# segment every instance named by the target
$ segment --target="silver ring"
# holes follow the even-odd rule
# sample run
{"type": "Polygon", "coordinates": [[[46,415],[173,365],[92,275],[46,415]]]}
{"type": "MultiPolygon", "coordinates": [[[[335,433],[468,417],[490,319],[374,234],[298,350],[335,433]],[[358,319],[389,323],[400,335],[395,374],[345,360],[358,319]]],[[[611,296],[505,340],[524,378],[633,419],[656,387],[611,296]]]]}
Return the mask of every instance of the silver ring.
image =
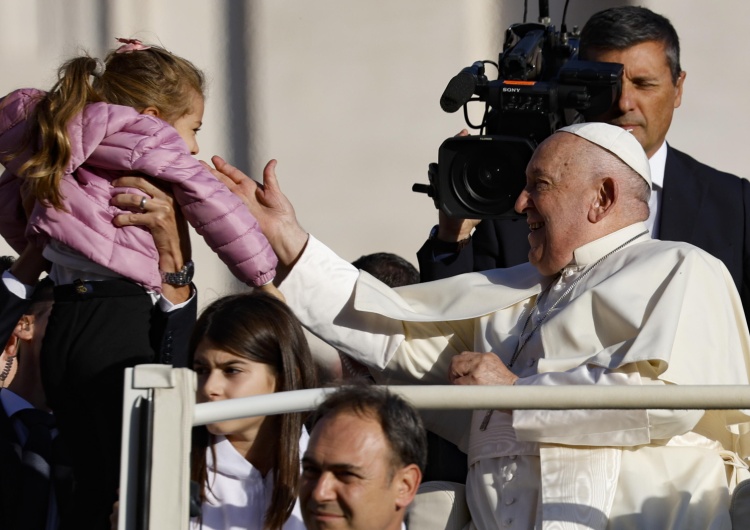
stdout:
{"type": "Polygon", "coordinates": [[[147,198],[143,196],[140,202],[139,207],[142,212],[145,212],[145,207],[147,202],[147,198]]]}

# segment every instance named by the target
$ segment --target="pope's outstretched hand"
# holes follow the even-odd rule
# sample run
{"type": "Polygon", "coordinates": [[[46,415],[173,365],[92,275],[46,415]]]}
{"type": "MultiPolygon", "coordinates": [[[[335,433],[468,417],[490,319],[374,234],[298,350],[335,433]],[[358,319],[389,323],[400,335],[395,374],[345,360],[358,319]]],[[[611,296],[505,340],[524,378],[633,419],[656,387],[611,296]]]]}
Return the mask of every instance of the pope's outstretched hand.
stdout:
{"type": "Polygon", "coordinates": [[[218,156],[213,156],[211,159],[216,169],[208,167],[216,177],[244,202],[248,209],[256,218],[262,231],[268,239],[280,262],[280,266],[287,269],[291,267],[304,249],[309,235],[297,221],[293,206],[287,197],[281,192],[275,172],[277,160],[270,160],[264,169],[262,184],[257,182],[218,156]]]}

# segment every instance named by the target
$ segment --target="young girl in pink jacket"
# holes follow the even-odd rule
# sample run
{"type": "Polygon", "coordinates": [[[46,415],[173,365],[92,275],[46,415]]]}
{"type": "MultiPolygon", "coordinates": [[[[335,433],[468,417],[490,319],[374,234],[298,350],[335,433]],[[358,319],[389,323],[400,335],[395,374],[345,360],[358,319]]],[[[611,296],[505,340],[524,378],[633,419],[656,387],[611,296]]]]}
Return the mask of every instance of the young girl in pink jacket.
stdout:
{"type": "Polygon", "coordinates": [[[74,58],[60,67],[58,83],[47,93],[29,88],[15,91],[0,100],[0,161],[7,169],[0,179],[0,233],[20,254],[27,242],[44,248],[43,255],[51,262],[50,276],[55,283],[55,304],[49,320],[42,355],[42,374],[47,398],[70,442],[76,476],[81,518],[75,528],[105,528],[118,485],[121,408],[124,368],[147,362],[159,362],[160,331],[154,321],[154,307],[163,285],[185,287],[192,279],[193,262],[176,263],[172,270],[159,270],[158,254],[150,233],[139,226],[115,226],[115,217],[127,211],[115,206],[117,193],[142,193],[135,211],[147,211],[157,203],[139,190],[116,188],[111,183],[119,177],[141,174],[152,177],[153,183],[170,191],[184,216],[237,277],[249,285],[271,290],[277,260],[256,221],[240,201],[192,156],[198,153],[196,135],[201,125],[204,106],[204,76],[194,65],[162,48],[120,38],[121,45],[103,60],[85,56],[74,58]],[[27,219],[22,198],[29,193],[37,201],[27,219]]]}

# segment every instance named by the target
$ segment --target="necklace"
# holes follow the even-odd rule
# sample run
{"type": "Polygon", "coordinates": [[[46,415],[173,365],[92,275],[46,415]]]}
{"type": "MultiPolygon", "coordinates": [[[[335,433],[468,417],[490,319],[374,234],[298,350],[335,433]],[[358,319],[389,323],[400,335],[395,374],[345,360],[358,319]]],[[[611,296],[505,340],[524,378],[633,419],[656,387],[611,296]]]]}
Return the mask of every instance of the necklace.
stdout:
{"type": "MultiPolygon", "coordinates": [[[[561,296],[547,309],[536,324],[532,328],[524,340],[520,340],[507,366],[509,368],[513,367],[521,352],[537,330],[544,322],[557,305],[570,294],[575,287],[599,265],[609,257],[622,249],[634,241],[647,234],[649,230],[646,230],[633,237],[600,258],[595,262],[578,277],[574,280],[561,296]]],[[[541,298],[546,295],[554,282],[554,279],[537,297],[534,304],[525,321],[521,333],[521,337],[524,334],[541,298]]],[[[487,410],[487,412],[480,426],[481,431],[486,430],[494,409],[487,410]]]]}

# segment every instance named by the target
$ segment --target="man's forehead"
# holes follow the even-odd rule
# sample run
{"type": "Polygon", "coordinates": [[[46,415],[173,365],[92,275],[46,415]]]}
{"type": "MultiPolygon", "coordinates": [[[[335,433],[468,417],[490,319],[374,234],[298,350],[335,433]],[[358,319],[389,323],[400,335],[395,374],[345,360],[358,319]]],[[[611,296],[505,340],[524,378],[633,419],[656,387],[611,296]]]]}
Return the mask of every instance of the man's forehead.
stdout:
{"type": "Polygon", "coordinates": [[[346,411],[324,416],[313,427],[305,458],[320,463],[341,465],[345,464],[362,466],[375,459],[382,457],[387,449],[387,442],[379,422],[373,418],[346,411]]]}
{"type": "Polygon", "coordinates": [[[597,146],[604,151],[622,161],[640,176],[651,187],[650,167],[647,155],[638,141],[630,132],[620,127],[605,123],[588,122],[567,126],[557,130],[550,138],[561,137],[576,137],[597,146]]]}
{"type": "Polygon", "coordinates": [[[543,141],[536,149],[527,167],[527,175],[535,177],[545,175],[550,176],[559,173],[560,169],[566,166],[571,159],[575,160],[573,154],[578,146],[572,145],[581,140],[585,145],[585,141],[572,135],[552,135],[543,141]]]}
{"type": "Polygon", "coordinates": [[[634,42],[626,46],[620,47],[604,47],[590,46],[585,51],[585,57],[590,60],[595,60],[599,57],[606,55],[622,54],[630,52],[637,49],[643,49],[648,48],[652,50],[661,52],[666,60],[667,43],[663,40],[657,39],[647,39],[634,42]]]}
{"type": "Polygon", "coordinates": [[[665,42],[658,40],[646,40],[621,49],[593,49],[586,56],[591,60],[596,61],[621,63],[624,67],[623,76],[630,79],[647,78],[667,73],[671,76],[671,67],[665,42]]]}

